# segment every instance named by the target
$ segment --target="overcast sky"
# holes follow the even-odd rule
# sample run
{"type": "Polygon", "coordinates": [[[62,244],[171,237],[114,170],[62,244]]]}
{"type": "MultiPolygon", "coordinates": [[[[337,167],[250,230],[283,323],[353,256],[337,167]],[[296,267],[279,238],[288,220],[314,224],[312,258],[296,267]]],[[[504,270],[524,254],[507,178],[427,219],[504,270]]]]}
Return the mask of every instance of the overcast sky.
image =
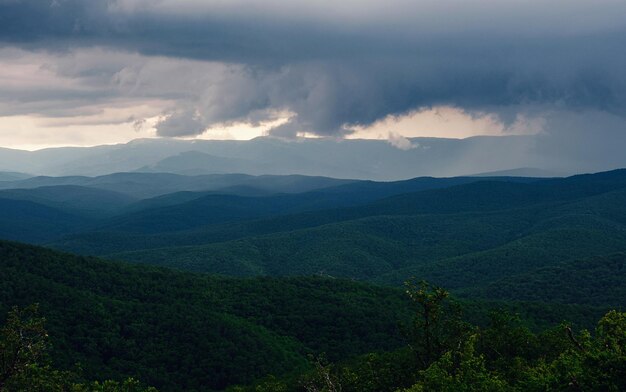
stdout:
{"type": "Polygon", "coordinates": [[[246,139],[265,133],[283,137],[308,136],[387,138],[393,141],[412,136],[465,137],[478,134],[549,133],[562,136],[567,143],[626,134],[626,0],[388,0],[384,1],[170,0],[0,0],[0,146],[34,148],[55,145],[93,145],[154,136],[246,139]]]}

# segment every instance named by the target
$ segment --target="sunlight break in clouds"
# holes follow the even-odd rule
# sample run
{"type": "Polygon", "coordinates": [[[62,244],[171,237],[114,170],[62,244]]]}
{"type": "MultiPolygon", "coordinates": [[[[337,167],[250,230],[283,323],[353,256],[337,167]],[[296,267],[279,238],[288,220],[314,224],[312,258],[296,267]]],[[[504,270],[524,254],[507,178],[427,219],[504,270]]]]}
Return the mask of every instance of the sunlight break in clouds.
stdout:
{"type": "Polygon", "coordinates": [[[544,119],[540,117],[529,118],[524,116],[517,116],[511,124],[505,124],[496,115],[485,113],[470,114],[458,108],[443,106],[413,112],[403,116],[389,116],[366,127],[359,127],[347,138],[387,139],[395,145],[392,141],[399,136],[410,137],[434,137],[463,138],[481,135],[494,136],[527,134],[535,134],[541,132],[544,126],[544,119]]]}

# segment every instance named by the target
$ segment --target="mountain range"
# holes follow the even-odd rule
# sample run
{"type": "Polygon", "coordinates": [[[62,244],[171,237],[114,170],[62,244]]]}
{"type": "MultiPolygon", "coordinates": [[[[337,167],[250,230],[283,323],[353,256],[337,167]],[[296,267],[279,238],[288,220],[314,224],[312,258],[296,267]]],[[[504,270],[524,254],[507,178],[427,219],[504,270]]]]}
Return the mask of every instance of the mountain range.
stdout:
{"type": "Polygon", "coordinates": [[[556,178],[508,176],[419,177],[400,181],[347,180],[305,175],[183,174],[144,172],[115,173],[99,176],[19,176],[1,183],[0,196],[0,312],[5,314],[11,305],[39,304],[50,331],[55,365],[65,370],[77,363],[90,379],[119,379],[133,376],[164,391],[222,390],[233,385],[253,383],[270,374],[288,377],[310,368],[307,356],[325,354],[330,361],[349,361],[383,352],[395,360],[402,356],[403,330],[413,310],[400,287],[407,279],[425,280],[447,288],[466,311],[466,317],[483,326],[494,309],[507,309],[520,315],[525,324],[536,330],[568,320],[574,326],[591,326],[605,311],[626,307],[626,169],[556,178]]]}
{"type": "Polygon", "coordinates": [[[0,190],[1,234],[3,238],[46,245],[66,251],[124,261],[165,266],[189,271],[238,276],[277,276],[326,275],[396,285],[412,276],[423,277],[461,293],[470,292],[476,284],[489,285],[582,257],[601,256],[626,250],[626,216],[622,210],[626,197],[626,169],[561,178],[506,177],[463,177],[441,178],[424,177],[394,182],[363,181],[301,176],[210,175],[192,176],[158,173],[121,173],[97,177],[35,177],[4,184],[22,187],[0,190]]]}
{"type": "MultiPolygon", "coordinates": [[[[238,173],[254,175],[284,175],[295,174],[341,178],[384,180],[399,180],[428,175],[442,177],[479,174],[510,176],[559,176],[583,172],[595,172],[626,165],[626,159],[605,161],[603,151],[590,150],[584,154],[564,148],[547,134],[522,136],[474,137],[464,139],[416,138],[409,139],[410,149],[399,149],[384,140],[336,139],[285,139],[261,137],[247,141],[215,140],[138,139],[125,144],[84,147],[51,148],[34,151],[0,149],[0,170],[15,172],[20,176],[30,175],[61,176],[99,176],[120,172],[143,172],[193,175],[238,173]]],[[[13,172],[0,175],[0,181],[15,180],[13,172]]]]}

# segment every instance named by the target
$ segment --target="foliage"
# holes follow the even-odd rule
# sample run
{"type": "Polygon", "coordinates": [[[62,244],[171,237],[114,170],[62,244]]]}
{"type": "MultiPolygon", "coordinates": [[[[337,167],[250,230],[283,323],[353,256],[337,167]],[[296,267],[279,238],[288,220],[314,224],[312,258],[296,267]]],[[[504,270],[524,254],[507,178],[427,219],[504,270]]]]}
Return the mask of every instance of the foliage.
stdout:
{"type": "Polygon", "coordinates": [[[439,287],[434,287],[425,281],[416,282],[411,280],[406,282],[406,293],[416,306],[415,316],[411,325],[407,332],[409,344],[415,355],[419,366],[426,369],[434,360],[453,347],[460,344],[468,330],[468,326],[462,322],[460,310],[457,304],[448,302],[449,292],[439,287]]]}
{"type": "Polygon", "coordinates": [[[408,291],[418,305],[415,315],[414,327],[423,330],[410,338],[421,340],[417,356],[415,348],[399,350],[382,355],[370,354],[351,361],[335,364],[317,362],[315,369],[298,377],[292,376],[281,379],[273,377],[252,387],[235,389],[241,391],[266,391],[274,387],[281,391],[375,391],[420,392],[424,391],[469,392],[510,391],[514,392],[567,391],[623,391],[626,386],[626,314],[611,310],[599,322],[593,334],[585,330],[575,335],[569,325],[563,324],[535,334],[523,325],[518,317],[503,311],[493,312],[488,326],[481,328],[464,325],[452,331],[432,327],[432,323],[440,323],[446,318],[458,320],[454,313],[451,317],[443,305],[448,294],[445,290],[422,283],[410,283],[408,291]],[[438,353],[433,348],[431,363],[425,363],[428,335],[432,341],[443,342],[452,334],[458,344],[445,346],[441,344],[438,353]]]}
{"type": "MultiPolygon", "coordinates": [[[[165,266],[190,271],[236,276],[296,276],[320,274],[398,285],[412,275],[446,287],[456,294],[474,298],[537,301],[553,298],[560,303],[600,306],[623,306],[622,285],[624,270],[619,263],[593,261],[626,249],[626,216],[622,210],[626,199],[624,189],[578,198],[556,199],[552,201],[500,209],[495,205],[484,211],[441,212],[437,210],[423,211],[418,215],[409,208],[387,216],[377,209],[339,209],[206,226],[195,230],[144,235],[114,232],[87,233],[69,238],[58,246],[88,252],[106,254],[108,258],[165,266]],[[94,243],[94,247],[82,247],[80,237],[94,243]],[[581,289],[586,295],[575,295],[581,289]]],[[[474,192],[487,192],[491,187],[474,185],[474,192]]],[[[416,203],[423,197],[415,194],[403,198],[416,203]]],[[[528,184],[522,184],[526,190],[530,192],[528,184]]]]}
{"type": "Polygon", "coordinates": [[[38,364],[41,360],[47,348],[47,335],[43,327],[43,319],[35,317],[37,310],[36,306],[32,305],[22,310],[16,307],[9,313],[6,324],[0,331],[0,390],[3,388],[10,388],[35,371],[32,367],[38,364]]]}
{"type": "Polygon", "coordinates": [[[544,301],[549,298],[553,301],[565,304],[584,304],[598,306],[624,306],[623,300],[626,296],[626,253],[616,253],[604,256],[596,256],[539,268],[523,274],[506,277],[484,286],[480,286],[463,290],[463,296],[469,297],[496,298],[506,300],[544,301]]]}
{"type": "Polygon", "coordinates": [[[326,352],[329,360],[338,361],[372,351],[395,349],[403,344],[398,322],[408,319],[409,308],[400,291],[347,281],[320,277],[280,279],[275,278],[239,279],[213,277],[146,267],[132,266],[73,256],[30,246],[0,242],[0,312],[5,313],[14,305],[26,306],[37,301],[51,334],[53,363],[60,368],[69,368],[79,361],[86,377],[93,379],[120,379],[135,377],[162,390],[194,390],[210,388],[219,389],[231,384],[250,382],[269,373],[281,374],[307,366],[306,355],[326,352]]]}
{"type": "Polygon", "coordinates": [[[77,374],[69,371],[61,371],[52,367],[49,355],[49,348],[48,335],[44,327],[45,320],[38,316],[38,305],[31,305],[22,309],[15,307],[9,312],[6,323],[0,331],[0,391],[13,392],[33,392],[37,391],[54,392],[156,392],[156,389],[143,387],[137,380],[130,378],[120,382],[109,380],[102,382],[80,382],[77,374]]]}
{"type": "Polygon", "coordinates": [[[410,388],[404,391],[409,392],[436,391],[449,392],[496,392],[506,390],[506,383],[496,374],[487,370],[485,360],[482,355],[477,355],[473,344],[477,336],[472,336],[469,340],[463,343],[461,349],[446,352],[434,363],[425,370],[420,372],[420,381],[410,388]]]}

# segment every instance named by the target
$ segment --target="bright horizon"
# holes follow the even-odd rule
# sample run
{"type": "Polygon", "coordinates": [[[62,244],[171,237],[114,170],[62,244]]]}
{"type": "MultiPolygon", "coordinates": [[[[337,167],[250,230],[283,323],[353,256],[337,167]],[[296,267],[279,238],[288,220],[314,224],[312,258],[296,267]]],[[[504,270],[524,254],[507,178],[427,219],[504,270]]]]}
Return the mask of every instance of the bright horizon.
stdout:
{"type": "MultiPolygon", "coordinates": [[[[345,136],[346,139],[392,140],[398,138],[428,137],[461,139],[476,136],[502,136],[520,134],[535,134],[542,131],[541,119],[528,120],[520,118],[510,125],[503,124],[495,117],[487,114],[471,115],[459,109],[450,107],[442,107],[412,113],[402,116],[390,116],[366,127],[356,127],[354,133],[345,136]]],[[[132,122],[111,125],[101,124],[91,126],[71,125],[62,127],[46,123],[46,119],[13,117],[0,117],[0,147],[33,151],[42,149],[60,147],[91,147],[100,145],[121,144],[137,139],[152,138],[157,139],[162,137],[158,136],[155,128],[158,118],[148,119],[139,130],[132,122]],[[76,138],[77,133],[93,136],[76,138]],[[66,142],[54,142],[55,139],[66,140],[66,142]],[[9,130],[21,129],[17,133],[9,130]],[[49,138],[50,133],[54,135],[54,139],[49,138]],[[41,135],[41,139],[37,140],[36,135],[41,135]],[[23,142],[30,139],[30,143],[23,142]]],[[[198,136],[177,138],[181,140],[247,140],[270,135],[269,131],[273,125],[286,123],[289,119],[285,117],[274,121],[255,125],[242,123],[217,127],[207,130],[198,136]]],[[[321,137],[315,134],[300,133],[296,137],[321,137]]]]}

